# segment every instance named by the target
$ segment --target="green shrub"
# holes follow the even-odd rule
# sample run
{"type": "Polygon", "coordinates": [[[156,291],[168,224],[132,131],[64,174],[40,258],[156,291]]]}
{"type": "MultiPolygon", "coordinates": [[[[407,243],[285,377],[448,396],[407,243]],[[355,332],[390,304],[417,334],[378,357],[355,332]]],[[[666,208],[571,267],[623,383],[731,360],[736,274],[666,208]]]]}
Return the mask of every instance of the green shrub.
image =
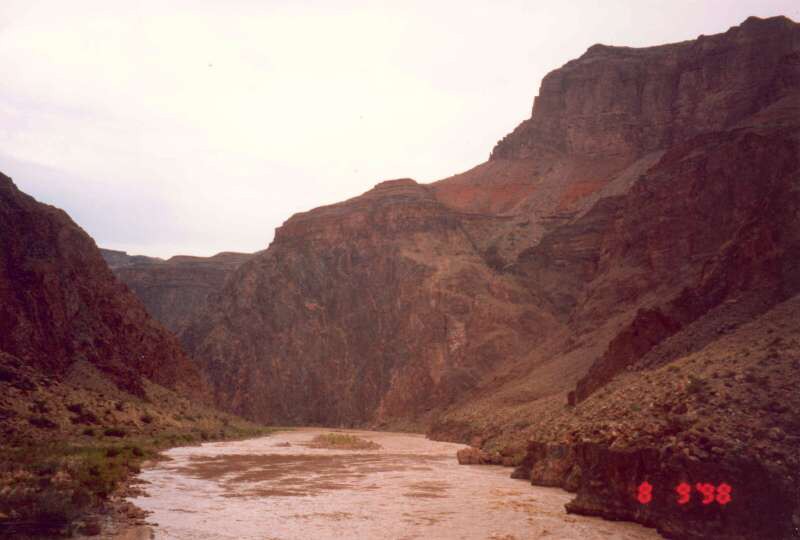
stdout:
{"type": "Polygon", "coordinates": [[[103,432],[105,436],[116,437],[121,438],[126,436],[127,434],[124,429],[111,427],[107,428],[103,432]]]}
{"type": "Polygon", "coordinates": [[[9,382],[14,381],[18,378],[15,372],[5,368],[5,367],[0,366],[0,382],[9,382]]]}
{"type": "Polygon", "coordinates": [[[374,442],[350,434],[332,433],[317,435],[311,442],[310,446],[318,448],[349,449],[381,449],[380,445],[374,442]]]}
{"type": "Polygon", "coordinates": [[[41,415],[49,413],[51,409],[47,405],[43,400],[36,399],[30,406],[29,409],[32,412],[37,413],[41,415]]]}
{"type": "Polygon", "coordinates": [[[99,449],[97,451],[89,452],[73,473],[80,485],[91,493],[101,498],[107,497],[121,481],[127,477],[128,471],[126,464],[126,457],[120,454],[110,457],[99,449]]]}
{"type": "Polygon", "coordinates": [[[38,428],[45,429],[54,429],[58,427],[58,425],[49,419],[42,416],[29,417],[29,423],[34,426],[38,428]]]}
{"type": "Polygon", "coordinates": [[[22,530],[14,531],[22,537],[45,535],[49,537],[59,534],[70,523],[80,515],[82,508],[79,500],[76,504],[71,496],[56,488],[50,487],[39,491],[24,489],[15,489],[0,501],[0,510],[4,511],[13,509],[17,515],[17,520],[20,524],[22,530]]]}
{"type": "Polygon", "coordinates": [[[71,422],[74,424],[98,424],[99,420],[93,412],[89,411],[83,411],[77,416],[71,417],[71,422]]]}
{"type": "Polygon", "coordinates": [[[67,410],[76,414],[80,415],[83,411],[83,404],[81,403],[74,403],[67,406],[67,410]]]}
{"type": "Polygon", "coordinates": [[[701,394],[707,390],[707,382],[691,374],[688,379],[688,383],[686,389],[689,394],[701,394]]]}

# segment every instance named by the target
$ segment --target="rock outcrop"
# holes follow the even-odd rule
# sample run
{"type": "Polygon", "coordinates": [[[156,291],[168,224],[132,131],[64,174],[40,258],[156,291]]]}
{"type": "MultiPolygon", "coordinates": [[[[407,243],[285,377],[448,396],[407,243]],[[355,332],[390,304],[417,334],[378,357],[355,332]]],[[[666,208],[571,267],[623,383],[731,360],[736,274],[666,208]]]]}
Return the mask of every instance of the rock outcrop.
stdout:
{"type": "Polygon", "coordinates": [[[800,507],[790,491],[800,466],[789,450],[800,441],[800,423],[791,388],[777,379],[762,390],[763,377],[797,380],[797,342],[784,334],[797,310],[800,272],[800,25],[782,17],[749,20],[725,33],[682,43],[639,49],[597,45],[545,78],[531,116],[498,144],[486,164],[427,186],[408,180],[385,182],[356,199],[294,216],[279,229],[271,246],[235,271],[219,295],[182,331],[182,339],[211,376],[219,405],[261,421],[429,428],[430,436],[467,441],[478,436],[483,443],[477,461],[507,462],[537,483],[564,486],[579,493],[569,510],[644,522],[677,536],[786,537],[800,525],[800,507]],[[728,514],[659,503],[643,509],[630,489],[648,477],[669,485],[680,478],[715,482],[738,475],[742,497],[728,514]],[[759,479],[773,490],[755,500],[759,479]],[[771,432],[778,441],[768,449],[761,443],[771,432]],[[738,513],[760,515],[746,525],[738,513]]]}
{"type": "Polygon", "coordinates": [[[536,155],[543,147],[560,152],[586,156],[639,156],[686,141],[698,135],[738,127],[756,112],[793,94],[798,38],[797,24],[784,17],[765,19],[751,17],[724,33],[681,43],[644,48],[617,47],[598,44],[590,47],[583,56],[550,73],[543,79],[539,95],[534,101],[532,116],[496,145],[492,153],[492,159],[517,159],[536,155]]]}
{"type": "Polygon", "coordinates": [[[105,374],[122,389],[134,395],[143,396],[143,378],[147,379],[203,401],[206,387],[203,379],[176,339],[149,317],[141,303],[111,272],[92,239],[61,210],[38,202],[18,190],[10,178],[0,174],[0,333],[0,349],[6,356],[55,378],[63,377],[77,361],[87,362],[105,374]]]}
{"type": "Polygon", "coordinates": [[[267,422],[287,423],[362,424],[401,420],[417,427],[429,424],[431,414],[461,395],[506,357],[517,356],[548,332],[553,321],[532,307],[530,294],[486,264],[474,232],[489,226],[494,218],[460,214],[439,203],[427,187],[407,179],[384,182],[368,193],[349,201],[296,215],[278,229],[271,247],[240,267],[226,285],[216,303],[182,333],[182,338],[215,383],[218,403],[238,413],[267,422]]]}
{"type": "Polygon", "coordinates": [[[130,256],[124,252],[105,249],[101,249],[101,253],[117,277],[129,286],[145,306],[149,314],[174,333],[178,334],[191,318],[197,313],[203,310],[209,298],[218,293],[229,275],[242,264],[251,258],[251,254],[228,252],[223,252],[210,257],[174,256],[167,260],[142,256],[130,256]]]}

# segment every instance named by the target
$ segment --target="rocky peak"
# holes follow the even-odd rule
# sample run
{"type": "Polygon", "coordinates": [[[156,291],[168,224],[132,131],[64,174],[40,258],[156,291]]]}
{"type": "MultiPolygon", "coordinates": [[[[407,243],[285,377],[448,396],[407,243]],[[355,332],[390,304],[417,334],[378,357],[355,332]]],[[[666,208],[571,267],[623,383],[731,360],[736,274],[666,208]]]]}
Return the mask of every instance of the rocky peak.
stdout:
{"type": "Polygon", "coordinates": [[[415,180],[408,178],[401,178],[403,179],[386,180],[379,183],[374,186],[373,190],[381,190],[390,189],[398,187],[413,187],[419,185],[415,180]]]}
{"type": "Polygon", "coordinates": [[[442,225],[452,227],[453,223],[448,224],[450,211],[438,202],[428,186],[422,185],[411,179],[399,179],[380,182],[375,187],[361,195],[340,203],[321,207],[294,215],[275,231],[275,243],[291,242],[301,239],[305,241],[320,240],[331,242],[344,240],[352,234],[363,236],[368,231],[406,231],[421,230],[442,225]]]}
{"type": "Polygon", "coordinates": [[[722,34],[700,37],[696,40],[644,48],[619,47],[597,44],[589,48],[585,54],[548,74],[543,80],[538,97],[534,101],[532,116],[496,145],[491,159],[531,157],[547,148],[571,154],[629,156],[633,158],[704,132],[726,129],[782,97],[780,92],[772,91],[776,79],[781,78],[785,58],[796,52],[800,43],[800,26],[785,17],[762,19],[752,17],[722,34]]]}
{"type": "Polygon", "coordinates": [[[107,249],[101,248],[100,251],[102,256],[111,269],[115,269],[140,264],[153,264],[164,263],[163,259],[138,255],[130,255],[124,251],[107,249]]]}

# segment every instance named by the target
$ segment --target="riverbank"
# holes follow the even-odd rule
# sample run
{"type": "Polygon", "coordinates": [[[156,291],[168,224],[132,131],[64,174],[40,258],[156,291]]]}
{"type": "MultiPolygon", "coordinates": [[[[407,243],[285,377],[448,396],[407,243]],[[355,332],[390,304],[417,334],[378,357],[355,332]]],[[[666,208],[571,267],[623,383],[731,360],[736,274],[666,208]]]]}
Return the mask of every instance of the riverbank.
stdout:
{"type": "Polygon", "coordinates": [[[227,415],[219,419],[219,430],[205,431],[196,426],[179,429],[162,429],[149,434],[133,434],[111,428],[84,435],[31,441],[19,440],[0,449],[0,538],[66,538],[76,536],[113,537],[119,532],[142,524],[146,514],[124,500],[139,490],[135,477],[141,470],[165,458],[160,452],[170,448],[217,440],[238,440],[271,433],[273,429],[258,426],[227,415]]]}
{"type": "MultiPolygon", "coordinates": [[[[156,537],[155,529],[147,523],[148,512],[132,503],[129,499],[146,495],[144,490],[148,482],[142,480],[137,476],[142,470],[155,467],[159,462],[171,459],[162,452],[175,448],[196,446],[208,441],[204,440],[186,445],[172,446],[161,448],[150,458],[130,469],[130,473],[119,484],[103,506],[94,514],[87,516],[90,523],[96,523],[97,527],[79,532],[73,537],[77,540],[87,540],[91,538],[98,540],[149,540],[156,537]]],[[[243,430],[235,429],[229,433],[227,437],[211,439],[212,442],[245,440],[254,436],[270,435],[278,430],[271,428],[259,428],[255,430],[243,430]]]]}

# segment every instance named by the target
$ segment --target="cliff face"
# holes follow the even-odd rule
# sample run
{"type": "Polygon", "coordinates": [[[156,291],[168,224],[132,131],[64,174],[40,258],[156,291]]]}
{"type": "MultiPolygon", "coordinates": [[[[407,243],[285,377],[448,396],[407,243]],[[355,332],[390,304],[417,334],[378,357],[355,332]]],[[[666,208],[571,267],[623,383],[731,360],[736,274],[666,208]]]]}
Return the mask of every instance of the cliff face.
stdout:
{"type": "Polygon", "coordinates": [[[149,314],[174,333],[179,333],[193,315],[204,308],[209,298],[219,292],[228,276],[253,255],[249,254],[230,252],[223,252],[211,257],[176,256],[167,260],[141,256],[130,256],[124,252],[101,249],[102,255],[116,276],[128,286],[144,304],[149,314]]]}
{"type": "Polygon", "coordinates": [[[91,238],[61,210],[38,202],[18,190],[9,177],[0,174],[0,343],[0,351],[45,374],[59,379],[77,361],[88,362],[112,379],[119,387],[135,395],[143,395],[142,377],[202,400],[205,387],[203,380],[176,340],[148,315],[134,295],[114,277],[91,238]]]}
{"type": "Polygon", "coordinates": [[[764,114],[760,121],[781,124],[797,114],[797,67],[798,25],[783,17],[763,20],[752,17],[725,33],[686,42],[640,49],[595,45],[579,58],[548,74],[543,81],[530,118],[496,144],[487,163],[432,185],[439,199],[449,206],[469,211],[496,213],[513,216],[524,215],[526,237],[509,246],[507,235],[498,235],[498,244],[512,258],[541,239],[548,226],[588,210],[598,199],[625,192],[635,180],[657,161],[664,150],[701,134],[749,125],[756,112],[764,114]]]}
{"type": "Polygon", "coordinates": [[[528,453],[521,475],[535,482],[568,487],[580,494],[569,510],[638,520],[682,536],[781,537],[800,523],[800,507],[776,500],[788,497],[800,465],[790,449],[800,443],[800,419],[786,383],[800,376],[796,341],[770,335],[788,331],[800,286],[800,26],[784,18],[750,19],[726,33],[686,42],[643,49],[598,46],[545,77],[531,116],[496,146],[487,164],[425,187],[410,180],[387,182],[353,200],[294,216],[277,232],[273,245],[234,272],[221,294],[182,334],[185,343],[211,374],[220,405],[263,421],[428,426],[431,436],[477,442],[499,461],[514,461],[528,453]],[[773,516],[750,522],[692,511],[682,526],[680,508],[667,505],[642,508],[635,499],[635,486],[658,469],[665,484],[678,479],[683,461],[718,475],[742,473],[741,515],[773,516]],[[761,502],[753,490],[760,480],[776,489],[761,502]],[[764,373],[776,382],[762,390],[764,373]],[[542,450],[550,445],[560,448],[553,456],[542,450]]]}
{"type": "Polygon", "coordinates": [[[463,393],[506,356],[518,355],[531,343],[539,339],[553,323],[533,307],[530,295],[487,265],[467,227],[478,231],[492,219],[458,214],[438,203],[427,188],[409,179],[384,182],[371,191],[350,201],[295,216],[278,229],[271,247],[241,267],[226,285],[218,301],[181,335],[185,343],[204,366],[216,386],[218,402],[234,411],[268,422],[351,424],[401,419],[411,425],[426,425],[431,414],[463,393]]]}
{"type": "Polygon", "coordinates": [[[534,154],[543,147],[570,154],[612,156],[616,155],[637,156],[682,142],[702,133],[731,129],[767,105],[792,94],[791,73],[799,41],[797,25],[787,18],[779,17],[763,20],[751,16],[741,25],[719,35],[701,36],[696,40],[647,48],[634,48],[597,45],[590,47],[584,55],[547,75],[543,80],[539,95],[534,101],[532,117],[496,145],[491,159],[522,158],[534,154]]]}

